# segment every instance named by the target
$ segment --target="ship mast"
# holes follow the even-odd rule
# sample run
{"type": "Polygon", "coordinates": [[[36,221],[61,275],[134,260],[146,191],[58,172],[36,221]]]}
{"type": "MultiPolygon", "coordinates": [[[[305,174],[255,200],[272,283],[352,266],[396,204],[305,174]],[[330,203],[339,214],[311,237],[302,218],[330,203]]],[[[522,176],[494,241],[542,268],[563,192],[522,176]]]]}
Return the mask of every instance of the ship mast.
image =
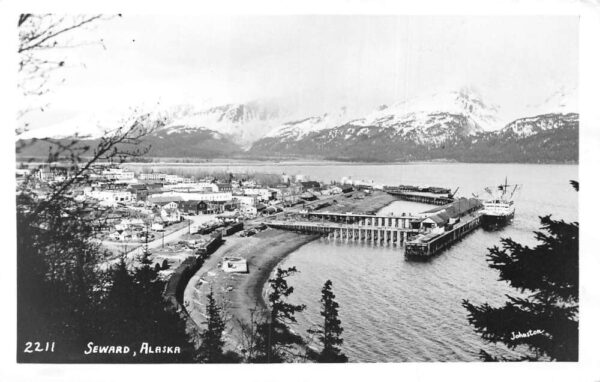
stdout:
{"type": "Polygon", "coordinates": [[[518,187],[518,186],[519,185],[515,184],[512,192],[511,193],[510,198],[512,199],[513,196],[518,187]]]}

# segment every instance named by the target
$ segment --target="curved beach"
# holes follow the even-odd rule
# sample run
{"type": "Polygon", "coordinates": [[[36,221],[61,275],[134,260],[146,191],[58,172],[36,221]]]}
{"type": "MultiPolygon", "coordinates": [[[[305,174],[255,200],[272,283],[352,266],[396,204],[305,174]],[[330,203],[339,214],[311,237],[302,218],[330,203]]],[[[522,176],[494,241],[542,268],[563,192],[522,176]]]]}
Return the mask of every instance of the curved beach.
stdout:
{"type": "Polygon", "coordinates": [[[205,317],[206,297],[211,288],[217,301],[224,309],[227,319],[224,337],[228,348],[234,349],[239,347],[242,342],[242,326],[250,323],[252,309],[260,311],[267,307],[261,293],[265,284],[276,266],[288,255],[303,245],[319,237],[315,235],[307,235],[272,229],[268,229],[251,237],[239,237],[238,235],[227,237],[225,242],[204,264],[190,280],[184,292],[184,303],[191,317],[200,327],[204,326],[205,317]],[[220,268],[223,257],[242,257],[247,260],[248,268],[248,274],[230,273],[225,273],[220,268]]]}
{"type": "MultiPolygon", "coordinates": [[[[266,306],[262,293],[265,285],[275,268],[290,254],[302,246],[318,238],[320,236],[273,229],[268,229],[250,237],[241,237],[237,234],[226,238],[225,243],[210,257],[190,280],[184,292],[184,303],[191,317],[200,327],[204,327],[206,300],[206,296],[212,288],[216,300],[224,309],[226,320],[225,338],[228,348],[235,349],[241,347],[244,326],[250,323],[252,310],[264,313],[266,306]],[[224,257],[243,257],[248,261],[248,274],[226,273],[219,268],[224,257]]],[[[350,198],[338,196],[338,203],[328,207],[328,211],[344,213],[352,211],[356,213],[374,213],[398,199],[384,192],[377,191],[364,199],[350,198]]]]}

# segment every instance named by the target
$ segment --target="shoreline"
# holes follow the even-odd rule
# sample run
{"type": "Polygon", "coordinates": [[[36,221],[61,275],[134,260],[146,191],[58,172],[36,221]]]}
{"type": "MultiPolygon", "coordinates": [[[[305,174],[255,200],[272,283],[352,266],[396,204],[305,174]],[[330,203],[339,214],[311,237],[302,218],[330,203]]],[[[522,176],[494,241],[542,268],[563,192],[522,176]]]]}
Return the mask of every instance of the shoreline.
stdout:
{"type": "Polygon", "coordinates": [[[209,258],[190,280],[184,291],[184,304],[190,316],[199,327],[204,327],[206,302],[206,296],[211,288],[218,304],[222,307],[226,317],[226,326],[224,336],[225,348],[239,351],[243,344],[244,328],[250,324],[252,315],[251,311],[264,312],[267,306],[262,293],[264,287],[275,268],[290,254],[304,245],[317,239],[319,235],[308,235],[282,230],[268,229],[251,237],[230,236],[226,238],[226,242],[209,258]],[[220,269],[221,259],[231,256],[240,256],[246,258],[249,272],[245,274],[225,273],[220,269]]]}
{"type": "Polygon", "coordinates": [[[179,166],[183,167],[192,166],[197,166],[216,167],[229,165],[234,166],[255,166],[259,167],[276,165],[283,166],[287,165],[292,166],[355,166],[353,165],[368,166],[397,165],[447,165],[452,164],[459,165],[463,164],[490,165],[579,165],[579,161],[559,161],[537,162],[463,162],[454,160],[410,161],[345,161],[323,160],[309,160],[305,159],[293,160],[278,160],[274,159],[258,160],[225,160],[219,161],[215,160],[211,161],[185,161],[189,158],[182,158],[180,162],[175,158],[166,158],[165,162],[156,157],[157,161],[149,162],[125,162],[124,165],[151,166],[179,166]]]}
{"type": "MultiPolygon", "coordinates": [[[[273,272],[289,255],[301,247],[319,238],[321,235],[312,235],[270,228],[250,237],[241,237],[237,234],[227,237],[224,244],[208,258],[201,268],[190,279],[184,291],[184,304],[191,318],[200,328],[204,327],[206,302],[206,296],[212,288],[217,303],[222,307],[225,316],[226,326],[224,334],[225,349],[239,351],[243,346],[245,332],[252,319],[252,310],[258,314],[265,314],[267,306],[263,292],[267,283],[273,272]],[[226,273],[219,268],[224,257],[243,257],[247,260],[248,270],[247,274],[226,273]]],[[[384,192],[377,192],[367,198],[343,200],[332,209],[338,212],[357,210],[363,213],[375,213],[399,199],[384,192]]]]}

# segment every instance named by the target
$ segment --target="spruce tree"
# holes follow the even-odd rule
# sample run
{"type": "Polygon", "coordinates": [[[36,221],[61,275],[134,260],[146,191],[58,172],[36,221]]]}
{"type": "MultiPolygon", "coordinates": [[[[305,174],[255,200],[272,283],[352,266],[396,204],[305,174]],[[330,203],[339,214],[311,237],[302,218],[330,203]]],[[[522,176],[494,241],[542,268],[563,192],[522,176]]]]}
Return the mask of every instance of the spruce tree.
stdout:
{"type": "Polygon", "coordinates": [[[222,334],[225,328],[225,324],[221,315],[221,309],[218,307],[214,298],[212,288],[207,296],[208,300],[206,310],[207,322],[206,320],[207,327],[200,335],[201,343],[198,356],[200,361],[206,363],[220,363],[226,361],[223,352],[224,342],[222,338],[222,334]]]}
{"type": "MultiPolygon", "coordinates": [[[[487,303],[477,306],[464,299],[463,305],[468,311],[468,319],[485,341],[493,343],[503,343],[513,350],[520,345],[526,346],[531,354],[515,359],[497,357],[481,350],[480,354],[482,359],[487,361],[510,360],[535,360],[578,361],[578,290],[579,286],[578,257],[579,224],[575,222],[568,223],[563,220],[553,220],[550,216],[540,217],[542,227],[540,232],[534,232],[539,244],[532,248],[520,244],[509,238],[501,239],[502,248],[494,247],[490,249],[487,259],[490,267],[499,271],[499,279],[524,293],[524,297],[507,296],[508,300],[502,307],[492,307],[487,303]]],[[[577,191],[578,183],[574,182],[573,186],[577,191]]]]}
{"type": "Polygon", "coordinates": [[[118,264],[113,267],[110,272],[110,285],[103,303],[103,313],[102,317],[103,327],[103,331],[100,338],[96,338],[95,342],[102,343],[120,343],[130,346],[137,343],[139,334],[138,331],[139,326],[137,314],[138,304],[136,297],[136,292],[137,286],[133,276],[127,267],[124,257],[122,257],[118,264]]]}
{"type": "Polygon", "coordinates": [[[343,329],[340,321],[338,317],[338,311],[339,305],[335,300],[335,296],[332,290],[332,284],[331,280],[327,280],[322,289],[322,293],[321,302],[322,306],[321,315],[324,319],[324,324],[316,330],[309,330],[309,334],[317,334],[320,341],[323,347],[322,351],[316,356],[316,361],[320,363],[342,363],[348,361],[347,355],[343,354],[340,348],[343,343],[341,336],[343,329]]]}
{"type": "MultiPolygon", "coordinates": [[[[32,171],[17,186],[17,334],[19,349],[17,355],[19,362],[90,362],[111,360],[116,362],[141,361],[168,362],[191,361],[193,348],[186,332],[185,321],[167,306],[161,294],[165,283],[156,279],[156,273],[142,267],[141,272],[128,270],[124,260],[118,263],[115,270],[104,271],[109,260],[96,235],[107,223],[107,212],[90,199],[80,200],[76,195],[87,187],[93,186],[97,175],[101,175],[100,163],[121,163],[129,158],[141,158],[149,149],[140,146],[142,137],[163,123],[149,114],[134,115],[91,144],[76,138],[65,140],[44,139],[49,154],[44,164],[29,167],[32,171]],[[155,345],[182,346],[183,354],[172,357],[160,356],[130,359],[120,355],[83,355],[89,341],[102,345],[119,344],[137,347],[142,340],[155,345]],[[63,181],[47,182],[36,179],[35,173],[58,165],[67,169],[63,181]],[[27,341],[56,342],[56,349],[52,352],[24,352],[21,348],[27,341]]],[[[24,77],[18,86],[29,90],[41,73],[49,74],[50,67],[59,63],[45,61],[35,53],[60,48],[63,33],[74,33],[82,26],[100,18],[96,16],[57,17],[51,14],[21,14],[19,18],[19,49],[21,70],[36,68],[36,75],[24,77]]],[[[35,144],[36,140],[19,142],[16,148],[17,154],[35,144]]]]}
{"type": "Polygon", "coordinates": [[[132,270],[127,269],[125,261],[121,260],[113,270],[111,274],[110,285],[103,304],[105,308],[102,323],[102,333],[96,341],[100,343],[117,343],[126,345],[135,350],[139,350],[143,342],[147,342],[152,346],[178,346],[181,350],[181,354],[139,354],[134,358],[127,359],[120,356],[102,356],[98,361],[155,363],[160,362],[193,362],[195,357],[194,347],[186,327],[186,323],[178,313],[169,307],[163,297],[165,282],[158,278],[158,274],[151,265],[148,256],[144,256],[139,267],[132,270]]]}
{"type": "Polygon", "coordinates": [[[270,284],[270,291],[268,296],[270,311],[266,320],[258,324],[257,329],[258,338],[257,339],[256,350],[257,354],[252,361],[257,362],[277,363],[285,361],[289,359],[293,346],[303,344],[301,337],[290,332],[287,325],[296,323],[295,313],[303,311],[306,307],[305,305],[295,305],[287,302],[287,298],[293,293],[294,288],[289,286],[286,279],[297,272],[296,267],[291,267],[285,270],[280,268],[277,269],[275,278],[269,280],[270,284]]]}

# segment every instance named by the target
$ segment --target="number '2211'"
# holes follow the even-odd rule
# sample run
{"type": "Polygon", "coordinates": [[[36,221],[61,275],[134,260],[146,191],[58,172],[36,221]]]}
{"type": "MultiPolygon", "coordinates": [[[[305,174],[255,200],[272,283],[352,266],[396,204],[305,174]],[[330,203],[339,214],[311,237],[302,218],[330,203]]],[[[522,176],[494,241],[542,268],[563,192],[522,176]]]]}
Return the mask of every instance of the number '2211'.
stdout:
{"type": "Polygon", "coordinates": [[[24,351],[25,353],[42,352],[54,352],[55,342],[47,342],[43,343],[37,342],[26,342],[24,351]]]}

